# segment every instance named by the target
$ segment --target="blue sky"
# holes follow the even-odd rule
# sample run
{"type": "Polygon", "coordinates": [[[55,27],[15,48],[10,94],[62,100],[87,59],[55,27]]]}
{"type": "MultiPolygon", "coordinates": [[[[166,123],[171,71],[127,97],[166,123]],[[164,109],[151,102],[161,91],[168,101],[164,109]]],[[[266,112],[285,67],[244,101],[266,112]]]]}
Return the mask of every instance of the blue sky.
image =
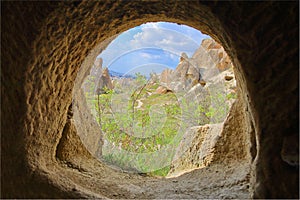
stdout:
{"type": "Polygon", "coordinates": [[[183,25],[179,25],[174,23],[160,22],[155,23],[147,23],[128,30],[119,35],[116,39],[112,41],[109,45],[98,57],[103,58],[103,67],[108,67],[109,70],[129,74],[134,74],[137,72],[147,75],[151,72],[155,72],[159,73],[166,68],[174,69],[178,64],[181,53],[185,52],[190,58],[200,45],[202,40],[209,37],[208,35],[204,35],[199,31],[193,28],[183,25]]]}

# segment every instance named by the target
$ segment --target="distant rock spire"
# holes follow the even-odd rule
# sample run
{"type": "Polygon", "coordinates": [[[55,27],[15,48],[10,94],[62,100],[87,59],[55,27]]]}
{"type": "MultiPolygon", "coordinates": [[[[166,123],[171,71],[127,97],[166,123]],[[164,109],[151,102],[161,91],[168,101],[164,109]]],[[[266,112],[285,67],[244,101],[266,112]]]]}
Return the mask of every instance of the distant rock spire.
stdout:
{"type": "Polygon", "coordinates": [[[97,57],[94,63],[94,66],[97,68],[102,68],[103,60],[103,59],[99,57],[98,59],[97,57]]]}
{"type": "Polygon", "coordinates": [[[100,78],[98,83],[97,94],[100,94],[105,93],[105,88],[108,89],[113,89],[113,86],[110,75],[109,74],[108,68],[104,68],[102,71],[102,74],[100,78]]]}
{"type": "Polygon", "coordinates": [[[183,52],[182,54],[181,52],[180,62],[183,61],[187,60],[188,58],[187,54],[183,52]]]}

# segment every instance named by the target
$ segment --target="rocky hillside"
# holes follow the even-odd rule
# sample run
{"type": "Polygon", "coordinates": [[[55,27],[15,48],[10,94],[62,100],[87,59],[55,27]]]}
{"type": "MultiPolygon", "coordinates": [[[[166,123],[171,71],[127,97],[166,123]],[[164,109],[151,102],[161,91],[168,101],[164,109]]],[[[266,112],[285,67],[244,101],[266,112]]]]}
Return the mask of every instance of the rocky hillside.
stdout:
{"type": "MultiPolygon", "coordinates": [[[[222,46],[216,42],[212,39],[205,39],[200,46],[195,52],[193,56],[189,59],[185,52],[181,54],[180,62],[179,63],[175,70],[169,69],[164,70],[161,74],[160,79],[160,83],[176,92],[183,91],[187,91],[197,84],[204,86],[214,77],[223,72],[228,70],[229,76],[233,76],[232,67],[233,67],[229,57],[222,46]]],[[[214,83],[219,80],[213,80],[214,83]]]]}
{"type": "MultiPolygon", "coordinates": [[[[232,109],[228,116],[229,110],[236,98],[236,84],[233,72],[233,67],[231,62],[223,47],[211,39],[205,39],[191,58],[187,58],[186,54],[182,54],[179,64],[175,70],[165,70],[161,75],[161,80],[167,88],[171,88],[175,91],[186,90],[185,97],[188,101],[208,106],[206,111],[212,109],[216,111],[216,115],[209,115],[210,119],[206,119],[206,124],[199,126],[191,126],[186,131],[176,150],[169,172],[168,177],[173,177],[185,173],[194,169],[207,167],[213,161],[215,150],[219,141],[222,136],[227,135],[226,129],[223,128],[225,119],[231,119],[234,111],[232,109]],[[212,100],[208,102],[206,100],[208,96],[212,100]],[[178,82],[181,78],[182,82],[178,82]]],[[[191,113],[195,108],[191,108],[187,112],[191,113]]],[[[190,117],[187,121],[192,121],[190,117]]]]}
{"type": "Polygon", "coordinates": [[[233,66],[228,56],[221,45],[216,42],[212,39],[206,39],[202,41],[201,46],[195,51],[194,55],[190,58],[184,53],[181,54],[180,61],[176,69],[165,69],[160,75],[159,82],[161,86],[157,90],[158,93],[162,93],[166,91],[171,91],[175,93],[182,105],[189,104],[189,106],[184,107],[183,120],[191,126],[203,125],[207,123],[222,123],[224,120],[236,96],[236,83],[233,71],[233,66]],[[196,114],[190,114],[193,113],[200,109],[203,111],[196,114]]]}

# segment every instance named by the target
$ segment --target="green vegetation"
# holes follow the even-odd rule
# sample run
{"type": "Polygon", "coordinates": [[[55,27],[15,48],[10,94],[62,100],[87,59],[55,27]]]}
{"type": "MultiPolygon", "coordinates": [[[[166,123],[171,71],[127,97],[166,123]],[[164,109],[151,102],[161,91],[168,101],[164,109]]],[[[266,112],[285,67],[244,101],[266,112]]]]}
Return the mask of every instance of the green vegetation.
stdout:
{"type": "Polygon", "coordinates": [[[91,92],[95,90],[94,84],[89,83],[91,88],[86,94],[89,107],[94,106],[96,112],[94,114],[101,128],[105,140],[107,141],[103,147],[103,159],[110,164],[116,165],[126,170],[132,170],[158,176],[166,176],[170,169],[170,164],[177,148],[186,129],[192,126],[223,122],[228,112],[229,107],[225,102],[227,100],[236,98],[235,94],[225,94],[215,89],[213,94],[206,94],[197,102],[191,100],[183,95],[180,100],[173,92],[169,92],[162,94],[155,93],[159,85],[158,80],[153,81],[140,74],[136,74],[136,79],[132,80],[131,84],[124,86],[122,84],[116,83],[115,91],[103,88],[104,93],[93,96],[91,92]]]}
{"type": "MultiPolygon", "coordinates": [[[[162,149],[166,145],[172,144],[180,126],[180,119],[181,111],[180,106],[175,95],[170,93],[164,95],[156,94],[155,91],[159,85],[155,82],[150,84],[144,76],[137,74],[134,84],[139,86],[135,89],[123,88],[123,93],[117,93],[104,87],[104,94],[99,94],[93,102],[97,112],[96,118],[103,132],[105,138],[110,144],[103,148],[103,158],[108,162],[119,166],[124,169],[134,169],[143,172],[153,171],[150,174],[164,176],[168,173],[169,166],[162,169],[153,170],[149,167],[150,163],[147,165],[145,161],[145,157],[139,157],[135,155],[157,152],[162,149]],[[122,151],[115,150],[120,148],[122,151]],[[123,97],[131,97],[127,99],[123,97]]],[[[168,151],[168,157],[173,158],[174,151],[168,151]]]]}

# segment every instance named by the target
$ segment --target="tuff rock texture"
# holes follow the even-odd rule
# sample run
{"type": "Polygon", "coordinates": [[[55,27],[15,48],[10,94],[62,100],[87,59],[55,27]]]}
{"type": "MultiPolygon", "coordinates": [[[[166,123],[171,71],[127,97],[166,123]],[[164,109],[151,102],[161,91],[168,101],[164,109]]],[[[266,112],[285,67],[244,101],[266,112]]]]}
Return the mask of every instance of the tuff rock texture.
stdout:
{"type": "Polygon", "coordinates": [[[205,69],[213,67],[216,65],[218,66],[216,66],[220,72],[224,71],[232,67],[232,63],[229,57],[224,49],[219,43],[212,39],[204,39],[201,44],[201,47],[196,51],[192,57],[194,61],[196,66],[200,68],[205,68],[205,69]],[[211,59],[206,59],[204,58],[208,55],[211,59]]]}
{"type": "Polygon", "coordinates": [[[256,152],[250,152],[251,146],[249,135],[246,133],[253,133],[253,127],[251,127],[251,123],[247,120],[248,118],[243,101],[239,97],[233,104],[224,122],[217,124],[208,124],[201,126],[192,127],[187,131],[183,137],[172,162],[171,169],[168,175],[170,178],[195,169],[203,168],[216,163],[223,164],[228,164],[234,162],[249,163],[251,159],[251,154],[256,152]]]}
{"type": "Polygon", "coordinates": [[[221,131],[222,129],[223,123],[218,124],[208,124],[201,126],[191,127],[184,135],[177,150],[172,162],[170,172],[168,173],[168,177],[173,177],[190,171],[194,169],[206,167],[207,165],[211,163],[214,153],[215,144],[221,135],[221,131]]]}
{"type": "Polygon", "coordinates": [[[175,70],[166,69],[161,73],[160,80],[161,83],[175,91],[180,91],[184,90],[187,91],[194,86],[199,83],[203,86],[206,84],[207,80],[216,75],[220,73],[233,67],[232,63],[229,57],[222,46],[213,39],[209,38],[203,40],[200,46],[195,52],[191,58],[188,58],[187,54],[183,52],[180,58],[180,62],[175,70]]]}
{"type": "Polygon", "coordinates": [[[299,55],[299,2],[295,1],[288,2],[268,1],[264,2],[180,1],[95,1],[11,2],[1,2],[1,148],[1,198],[249,198],[250,196],[258,198],[299,198],[299,173],[295,158],[299,151],[298,143],[293,143],[293,148],[288,148],[290,140],[299,140],[299,55]],[[189,25],[210,35],[223,46],[234,65],[237,84],[237,91],[243,104],[246,119],[244,123],[250,128],[246,135],[238,133],[225,137],[227,145],[217,151],[221,152],[219,163],[172,179],[162,179],[123,173],[108,167],[94,158],[89,151],[85,151],[68,116],[68,111],[72,104],[72,92],[77,90],[74,85],[77,74],[83,63],[93,50],[98,51],[90,59],[91,65],[101,50],[98,44],[123,31],[146,22],[166,21],[189,25]],[[251,164],[233,161],[245,157],[246,142],[250,142],[251,164]],[[241,139],[237,145],[236,137],[241,139]]]}

